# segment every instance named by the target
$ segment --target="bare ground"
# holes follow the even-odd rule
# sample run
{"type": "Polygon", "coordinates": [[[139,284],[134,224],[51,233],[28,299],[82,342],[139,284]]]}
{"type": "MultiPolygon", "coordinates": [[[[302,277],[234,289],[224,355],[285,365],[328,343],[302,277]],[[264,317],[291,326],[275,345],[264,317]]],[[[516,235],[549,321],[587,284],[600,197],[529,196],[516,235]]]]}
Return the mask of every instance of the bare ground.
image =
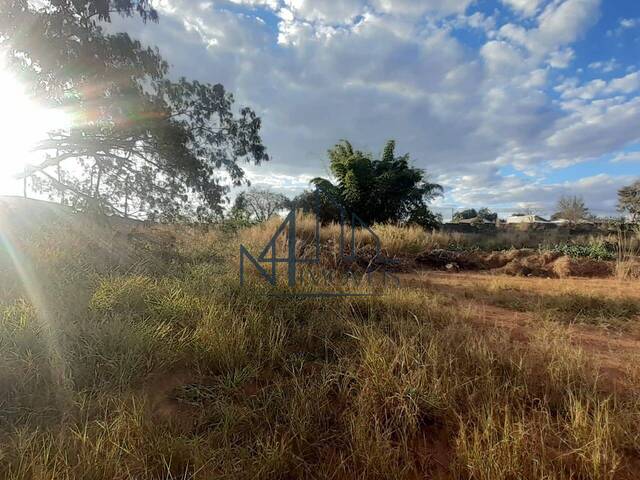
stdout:
{"type": "MultiPolygon", "coordinates": [[[[524,290],[531,293],[560,295],[576,293],[600,296],[611,299],[640,299],[640,282],[630,281],[614,279],[573,278],[563,279],[524,277],[515,277],[490,273],[447,273],[432,271],[419,271],[412,273],[400,274],[401,284],[437,292],[448,296],[468,314],[467,318],[482,328],[497,328],[507,330],[513,342],[527,342],[538,331],[543,320],[535,312],[514,310],[497,306],[477,298],[469,299],[464,298],[464,292],[492,289],[498,286],[503,289],[513,288],[513,296],[524,290]]],[[[640,359],[640,318],[636,315],[622,332],[596,326],[580,324],[557,325],[558,333],[564,336],[574,346],[593,356],[599,365],[603,376],[617,389],[623,387],[629,379],[630,365],[635,365],[640,359]]]]}

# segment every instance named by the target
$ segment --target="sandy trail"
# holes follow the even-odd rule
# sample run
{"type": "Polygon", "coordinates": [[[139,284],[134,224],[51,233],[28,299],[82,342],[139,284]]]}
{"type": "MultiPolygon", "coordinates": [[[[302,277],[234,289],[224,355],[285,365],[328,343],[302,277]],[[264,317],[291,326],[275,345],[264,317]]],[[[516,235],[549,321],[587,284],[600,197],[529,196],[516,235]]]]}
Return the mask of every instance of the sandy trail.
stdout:
{"type": "MultiPolygon", "coordinates": [[[[507,276],[503,275],[475,273],[448,273],[427,271],[399,275],[403,285],[426,289],[451,296],[472,322],[484,327],[506,329],[513,341],[526,343],[536,332],[541,321],[534,312],[522,312],[496,306],[478,299],[461,298],[460,293],[466,289],[485,288],[498,284],[503,288],[511,287],[532,293],[549,294],[575,293],[590,294],[612,298],[629,298],[640,299],[640,287],[639,282],[610,279],[585,279],[581,278],[561,279],[548,279],[507,276]]],[[[591,355],[600,367],[603,374],[610,378],[616,384],[624,383],[640,363],[640,319],[630,320],[628,328],[623,331],[612,331],[601,327],[578,324],[567,325],[558,323],[558,327],[572,345],[591,355]]]]}

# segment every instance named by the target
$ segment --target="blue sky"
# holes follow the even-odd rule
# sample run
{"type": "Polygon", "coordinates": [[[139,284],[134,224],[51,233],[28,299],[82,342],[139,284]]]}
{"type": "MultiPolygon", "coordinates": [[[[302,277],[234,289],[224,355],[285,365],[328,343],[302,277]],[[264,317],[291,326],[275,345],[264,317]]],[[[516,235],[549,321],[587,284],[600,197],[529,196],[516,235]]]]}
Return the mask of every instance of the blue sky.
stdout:
{"type": "Polygon", "coordinates": [[[328,174],[326,149],[345,137],[358,147],[378,153],[387,139],[395,138],[401,153],[410,152],[414,161],[445,187],[446,195],[433,205],[447,214],[452,208],[490,206],[504,213],[526,209],[550,214],[560,194],[581,194],[596,214],[615,214],[616,190],[640,176],[640,0],[302,0],[162,0],[156,3],[160,12],[160,24],[143,26],[132,20],[117,20],[111,28],[128,31],[146,43],[156,45],[173,66],[173,74],[226,85],[241,105],[250,105],[263,117],[263,135],[273,161],[247,171],[254,184],[293,194],[305,188],[310,177],[328,174]]]}

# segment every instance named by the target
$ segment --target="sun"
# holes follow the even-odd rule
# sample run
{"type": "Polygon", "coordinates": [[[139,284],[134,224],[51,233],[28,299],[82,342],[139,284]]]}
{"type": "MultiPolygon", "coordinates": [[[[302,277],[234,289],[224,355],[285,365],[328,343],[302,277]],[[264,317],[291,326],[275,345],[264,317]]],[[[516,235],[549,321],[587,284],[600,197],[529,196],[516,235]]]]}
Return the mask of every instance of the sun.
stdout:
{"type": "Polygon", "coordinates": [[[33,100],[11,72],[6,68],[4,63],[0,59],[0,104],[2,108],[0,116],[0,195],[20,193],[22,188],[22,181],[15,178],[28,164],[37,164],[43,159],[43,153],[32,151],[38,142],[47,138],[47,132],[59,129],[67,129],[70,124],[68,116],[62,111],[44,108],[33,100]]]}

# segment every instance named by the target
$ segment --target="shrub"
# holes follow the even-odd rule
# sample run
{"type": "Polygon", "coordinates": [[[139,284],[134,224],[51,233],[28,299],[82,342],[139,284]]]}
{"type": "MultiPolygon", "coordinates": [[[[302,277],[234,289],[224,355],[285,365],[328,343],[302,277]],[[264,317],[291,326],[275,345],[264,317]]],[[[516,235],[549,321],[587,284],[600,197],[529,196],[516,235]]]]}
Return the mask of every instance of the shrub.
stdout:
{"type": "Polygon", "coordinates": [[[586,244],[568,243],[554,245],[551,249],[554,252],[574,258],[589,258],[595,260],[614,260],[616,257],[616,245],[607,241],[599,241],[586,244]]]}

